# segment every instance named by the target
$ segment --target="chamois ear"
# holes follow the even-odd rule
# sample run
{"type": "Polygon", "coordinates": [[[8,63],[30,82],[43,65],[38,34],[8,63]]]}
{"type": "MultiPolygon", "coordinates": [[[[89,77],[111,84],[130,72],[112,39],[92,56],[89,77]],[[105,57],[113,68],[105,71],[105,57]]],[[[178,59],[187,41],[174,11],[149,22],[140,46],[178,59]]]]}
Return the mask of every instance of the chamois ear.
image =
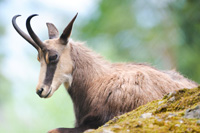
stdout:
{"type": "Polygon", "coordinates": [[[60,35],[60,40],[61,40],[63,44],[67,44],[69,37],[70,37],[73,25],[74,22],[78,14],[79,13],[77,13],[67,26],[64,30],[61,36],[60,35]]]}
{"type": "Polygon", "coordinates": [[[59,33],[57,29],[54,25],[55,24],[50,23],[46,23],[48,29],[49,39],[59,38],[57,37],[59,37],[59,33]]]}

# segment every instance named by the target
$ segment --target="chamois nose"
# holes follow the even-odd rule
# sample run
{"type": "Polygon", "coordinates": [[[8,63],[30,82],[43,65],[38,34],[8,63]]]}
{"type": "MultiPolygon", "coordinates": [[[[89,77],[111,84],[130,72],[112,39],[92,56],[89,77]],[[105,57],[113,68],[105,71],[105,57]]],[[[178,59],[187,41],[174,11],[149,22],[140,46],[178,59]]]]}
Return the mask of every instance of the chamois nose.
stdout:
{"type": "Polygon", "coordinates": [[[43,97],[41,95],[44,89],[42,88],[39,89],[39,91],[38,89],[36,93],[41,97],[43,97]]]}

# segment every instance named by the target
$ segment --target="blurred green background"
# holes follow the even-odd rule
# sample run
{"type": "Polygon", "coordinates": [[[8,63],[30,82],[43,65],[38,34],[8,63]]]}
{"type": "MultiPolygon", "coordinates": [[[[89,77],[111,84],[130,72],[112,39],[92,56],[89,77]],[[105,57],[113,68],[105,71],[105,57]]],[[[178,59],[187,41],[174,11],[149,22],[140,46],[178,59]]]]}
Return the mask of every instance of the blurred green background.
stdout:
{"type": "Polygon", "coordinates": [[[53,22],[61,32],[75,14],[79,11],[79,15],[74,26],[72,37],[75,40],[85,41],[90,48],[104,56],[108,60],[115,62],[146,62],[159,69],[175,69],[185,76],[199,83],[200,83],[200,64],[199,60],[200,54],[200,0],[119,0],[65,0],[58,0],[54,1],[42,0],[23,0],[19,1],[15,0],[0,0],[0,93],[0,132],[11,133],[20,133],[24,132],[29,133],[42,133],[57,127],[73,127],[74,121],[73,106],[69,97],[62,85],[55,94],[49,99],[41,99],[36,95],[35,90],[38,78],[40,66],[36,59],[37,53],[35,49],[17,34],[11,24],[11,20],[14,15],[19,14],[23,16],[17,20],[20,27],[26,32],[25,21],[30,14],[38,13],[40,16],[35,18],[32,22],[32,26],[35,31],[42,40],[47,39],[47,29],[45,25],[47,21],[53,22]]]}

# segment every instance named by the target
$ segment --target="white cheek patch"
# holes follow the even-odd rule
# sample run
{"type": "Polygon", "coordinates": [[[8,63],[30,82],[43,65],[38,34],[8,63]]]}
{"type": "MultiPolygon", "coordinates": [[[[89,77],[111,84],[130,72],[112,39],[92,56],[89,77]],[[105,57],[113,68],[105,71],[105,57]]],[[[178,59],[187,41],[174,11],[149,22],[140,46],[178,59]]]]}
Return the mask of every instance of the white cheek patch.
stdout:
{"type": "Polygon", "coordinates": [[[66,89],[67,89],[71,86],[73,79],[72,75],[70,74],[65,74],[64,77],[66,79],[65,84],[66,82],[68,86],[65,85],[66,89]]]}
{"type": "Polygon", "coordinates": [[[54,92],[58,89],[61,84],[64,83],[65,87],[67,88],[71,86],[73,79],[72,75],[70,74],[61,73],[55,72],[55,73],[52,84],[51,85],[53,93],[54,92]]]}

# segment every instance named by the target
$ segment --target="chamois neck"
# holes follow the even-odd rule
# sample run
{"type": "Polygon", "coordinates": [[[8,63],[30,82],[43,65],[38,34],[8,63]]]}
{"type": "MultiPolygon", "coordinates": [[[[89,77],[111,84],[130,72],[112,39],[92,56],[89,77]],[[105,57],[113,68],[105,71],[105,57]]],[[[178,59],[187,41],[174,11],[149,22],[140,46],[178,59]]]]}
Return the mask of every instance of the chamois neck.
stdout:
{"type": "Polygon", "coordinates": [[[74,67],[73,65],[73,71],[72,76],[73,74],[73,80],[75,80],[81,78],[82,81],[87,80],[91,81],[92,80],[96,77],[97,77],[101,76],[105,74],[109,71],[110,67],[110,63],[105,60],[99,55],[91,50],[85,46],[84,45],[83,43],[70,41],[69,45],[71,45],[71,56],[74,67]]]}
{"type": "Polygon", "coordinates": [[[102,77],[109,73],[111,69],[111,66],[109,62],[105,61],[102,57],[95,53],[93,51],[86,47],[81,43],[74,42],[70,42],[69,44],[71,49],[71,57],[73,64],[72,78],[73,77],[72,83],[69,89],[68,88],[68,92],[71,97],[74,104],[74,108],[76,119],[76,126],[80,125],[82,122],[81,120],[87,115],[89,110],[90,98],[88,98],[89,94],[88,95],[89,89],[94,89],[91,85],[98,81],[102,77]]]}

